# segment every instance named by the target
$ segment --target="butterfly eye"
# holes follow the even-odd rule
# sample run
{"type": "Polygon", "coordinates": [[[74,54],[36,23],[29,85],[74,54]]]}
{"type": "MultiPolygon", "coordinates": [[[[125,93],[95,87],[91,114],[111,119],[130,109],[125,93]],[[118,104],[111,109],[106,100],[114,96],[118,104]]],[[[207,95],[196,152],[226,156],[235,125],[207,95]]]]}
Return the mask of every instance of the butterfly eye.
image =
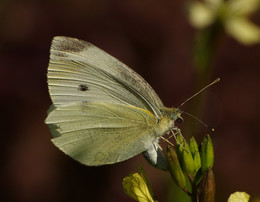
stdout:
{"type": "Polygon", "coordinates": [[[79,85],[79,90],[82,91],[87,91],[88,89],[88,87],[86,85],[82,84],[79,85]]]}
{"type": "Polygon", "coordinates": [[[183,121],[183,119],[179,117],[179,118],[176,119],[177,124],[178,123],[182,123],[183,121]]]}

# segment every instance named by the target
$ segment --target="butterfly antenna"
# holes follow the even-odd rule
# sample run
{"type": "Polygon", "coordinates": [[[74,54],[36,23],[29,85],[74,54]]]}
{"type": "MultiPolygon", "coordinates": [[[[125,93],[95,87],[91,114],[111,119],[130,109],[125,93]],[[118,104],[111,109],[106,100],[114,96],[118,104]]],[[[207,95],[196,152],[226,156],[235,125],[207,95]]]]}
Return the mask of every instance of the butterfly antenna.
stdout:
{"type": "Polygon", "coordinates": [[[199,122],[206,127],[211,131],[214,132],[214,128],[213,128],[209,126],[205,123],[193,115],[183,111],[182,113],[186,114],[191,117],[198,121],[199,122]]]}
{"type": "MultiPolygon", "coordinates": [[[[218,78],[211,83],[206,86],[196,93],[183,102],[178,108],[178,109],[182,107],[183,105],[196,96],[209,87],[220,81],[220,78],[218,78]]],[[[195,116],[194,118],[196,118],[195,116]]]]}

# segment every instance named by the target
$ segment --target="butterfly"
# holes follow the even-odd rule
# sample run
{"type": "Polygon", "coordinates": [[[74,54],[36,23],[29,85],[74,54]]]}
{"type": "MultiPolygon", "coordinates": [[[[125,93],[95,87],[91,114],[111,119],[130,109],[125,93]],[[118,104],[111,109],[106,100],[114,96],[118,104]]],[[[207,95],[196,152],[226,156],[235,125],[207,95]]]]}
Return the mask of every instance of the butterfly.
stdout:
{"type": "Polygon", "coordinates": [[[53,38],[50,51],[50,59],[47,74],[48,87],[51,100],[53,104],[48,111],[48,115],[45,121],[48,125],[53,136],[52,142],[63,152],[79,162],[88,166],[98,166],[108,164],[112,164],[126,160],[141,153],[145,156],[149,163],[158,168],[165,170],[167,169],[167,164],[161,148],[158,143],[162,136],[171,131],[179,130],[175,125],[175,121],[182,122],[181,111],[177,108],[168,108],[164,106],[161,100],[151,86],[139,75],[133,70],[115,58],[90,43],[74,38],[59,36],[53,38]]]}

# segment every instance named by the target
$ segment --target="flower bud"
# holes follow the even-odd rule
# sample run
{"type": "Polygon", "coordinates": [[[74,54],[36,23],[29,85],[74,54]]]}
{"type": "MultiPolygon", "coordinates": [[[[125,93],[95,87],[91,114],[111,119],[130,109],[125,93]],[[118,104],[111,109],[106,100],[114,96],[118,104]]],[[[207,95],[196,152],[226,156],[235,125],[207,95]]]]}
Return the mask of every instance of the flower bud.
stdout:
{"type": "Polygon", "coordinates": [[[189,145],[185,142],[183,146],[184,147],[182,151],[181,165],[182,165],[183,172],[187,174],[188,175],[192,175],[194,172],[194,163],[192,155],[190,149],[189,145]]]}
{"type": "Polygon", "coordinates": [[[202,143],[201,144],[201,149],[200,153],[201,161],[201,167],[202,173],[203,173],[208,170],[208,169],[213,167],[214,159],[214,152],[212,143],[211,139],[209,135],[207,135],[204,139],[202,143]]]}
{"type": "Polygon", "coordinates": [[[176,146],[175,146],[178,158],[181,159],[182,159],[182,152],[184,147],[183,146],[185,141],[181,133],[178,133],[176,136],[176,146]]]}
{"type": "Polygon", "coordinates": [[[144,179],[150,193],[153,199],[156,199],[156,197],[152,189],[151,183],[150,183],[149,179],[148,179],[146,174],[141,166],[138,167],[138,172],[143,178],[144,179]]]}
{"type": "Polygon", "coordinates": [[[199,184],[198,187],[199,198],[199,202],[214,202],[215,200],[215,181],[213,172],[211,168],[209,168],[205,173],[202,178],[202,179],[199,184]]]}
{"type": "Polygon", "coordinates": [[[197,143],[195,139],[194,138],[193,136],[190,140],[190,149],[193,157],[194,165],[194,170],[193,175],[194,177],[199,169],[200,169],[201,165],[201,160],[199,151],[197,143]]]}
{"type": "Polygon", "coordinates": [[[122,183],[124,191],[128,196],[137,201],[142,202],[154,202],[148,187],[146,183],[146,179],[144,178],[142,174],[138,173],[134,173],[124,178],[122,183]]]}
{"type": "Polygon", "coordinates": [[[182,135],[181,133],[177,133],[176,136],[176,142],[177,144],[175,145],[182,146],[184,144],[185,140],[182,135]]]}
{"type": "Polygon", "coordinates": [[[232,194],[231,193],[230,197],[229,197],[227,202],[235,202],[239,201],[240,202],[248,202],[250,197],[250,195],[245,192],[236,192],[232,194]]]}
{"type": "Polygon", "coordinates": [[[169,168],[171,175],[177,186],[178,186],[183,189],[184,187],[185,189],[186,183],[185,177],[184,175],[179,162],[176,151],[172,148],[173,147],[168,146],[166,156],[169,164],[169,168]]]}

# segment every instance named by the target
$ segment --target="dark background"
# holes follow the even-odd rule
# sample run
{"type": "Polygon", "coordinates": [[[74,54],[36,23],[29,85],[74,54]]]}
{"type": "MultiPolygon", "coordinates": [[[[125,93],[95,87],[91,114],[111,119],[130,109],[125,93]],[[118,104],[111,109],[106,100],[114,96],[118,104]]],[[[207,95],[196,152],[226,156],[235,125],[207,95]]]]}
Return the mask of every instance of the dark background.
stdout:
{"type": "MultiPolygon", "coordinates": [[[[160,201],[166,201],[168,189],[169,174],[158,170],[148,165],[141,155],[124,162],[109,166],[95,167],[86,167],[67,157],[50,142],[51,135],[44,121],[47,109],[51,104],[47,88],[46,75],[51,39],[57,35],[63,35],[79,38],[90,42],[101,48],[131,67],[140,74],[151,84],[166,106],[177,106],[192,94],[195,78],[195,71],[192,64],[192,52],[195,30],[188,24],[184,1],[178,0],[165,0],[161,1],[149,0],[97,0],[47,0],[29,1],[1,0],[0,5],[0,72],[1,134],[0,201],[133,201],[123,193],[121,184],[123,177],[137,170],[138,164],[143,166],[160,201]]],[[[216,132],[212,135],[215,151],[215,160],[214,169],[216,180],[216,201],[226,201],[230,193],[237,191],[245,191],[254,197],[260,196],[259,188],[260,180],[260,148],[259,109],[260,93],[260,44],[248,47],[242,45],[228,36],[224,36],[218,49],[214,65],[214,72],[212,80],[220,76],[221,82],[207,90],[208,99],[203,121],[215,127],[216,132]]],[[[197,135],[202,136],[208,131],[204,128],[200,131],[193,131],[197,135]]],[[[255,20],[259,22],[260,18],[256,16],[255,20]]]]}

